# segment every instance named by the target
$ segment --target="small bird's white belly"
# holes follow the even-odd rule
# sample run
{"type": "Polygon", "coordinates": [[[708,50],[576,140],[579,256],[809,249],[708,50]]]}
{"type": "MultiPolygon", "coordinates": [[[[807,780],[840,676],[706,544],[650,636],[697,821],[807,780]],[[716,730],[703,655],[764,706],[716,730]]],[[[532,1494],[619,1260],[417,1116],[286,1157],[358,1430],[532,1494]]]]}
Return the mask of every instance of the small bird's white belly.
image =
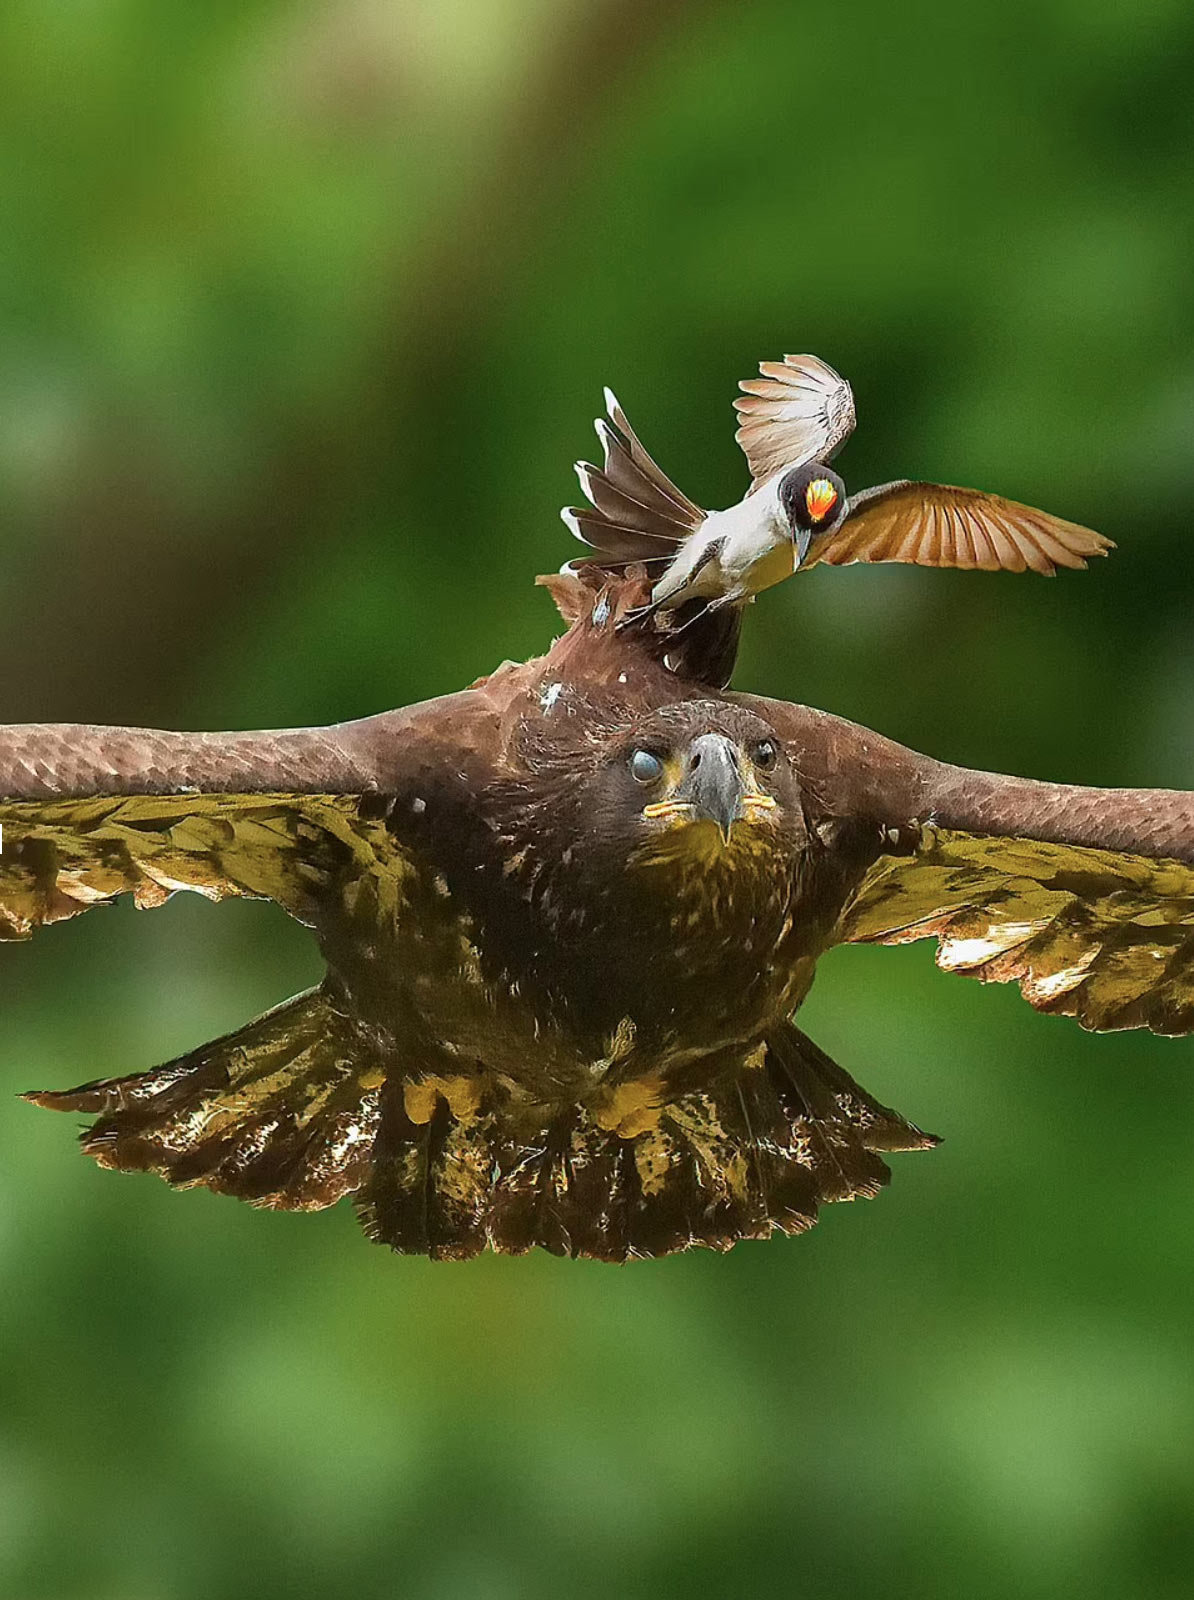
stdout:
{"type": "Polygon", "coordinates": [[[731,564],[723,559],[721,566],[729,583],[740,588],[744,594],[752,595],[782,581],[793,573],[796,563],[796,551],[794,541],[785,534],[774,543],[750,554],[743,561],[731,564]]]}
{"type": "Polygon", "coordinates": [[[699,529],[685,543],[652,593],[656,602],[674,602],[692,597],[746,599],[791,575],[796,563],[795,546],[789,530],[780,518],[774,494],[768,487],[727,510],[709,513],[699,529]]]}

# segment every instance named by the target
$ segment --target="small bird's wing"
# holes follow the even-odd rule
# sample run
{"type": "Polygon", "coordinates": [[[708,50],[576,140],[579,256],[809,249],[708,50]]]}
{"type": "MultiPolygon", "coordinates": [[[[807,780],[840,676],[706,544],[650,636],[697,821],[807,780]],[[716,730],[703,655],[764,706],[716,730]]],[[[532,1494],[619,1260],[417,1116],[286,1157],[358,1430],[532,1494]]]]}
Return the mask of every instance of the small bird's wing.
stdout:
{"type": "Polygon", "coordinates": [[[1017,980],[1025,998],[1040,1011],[1071,1015],[1092,1031],[1144,1027],[1163,1034],[1194,1033],[1194,793],[1156,790],[1117,790],[1053,784],[967,770],[929,760],[842,720],[777,702],[753,702],[786,739],[831,840],[839,827],[869,831],[881,851],[841,916],[834,942],[900,943],[927,937],[937,938],[940,967],[989,981],[1017,980]]]}
{"type": "Polygon", "coordinates": [[[33,725],[0,729],[0,939],[26,938],[39,926],[73,916],[128,892],[144,907],[158,906],[176,890],[189,889],[216,900],[233,894],[273,899],[302,921],[317,924],[334,885],[338,901],[351,881],[369,879],[382,904],[396,903],[405,858],[382,812],[402,773],[429,762],[436,727],[459,724],[466,738],[477,694],[449,697],[460,703],[457,719],[433,712],[448,700],[332,728],[239,734],[195,734],[71,725],[33,725]]]}
{"type": "Polygon", "coordinates": [[[829,461],[855,429],[854,399],[849,384],[827,364],[810,355],[787,355],[782,362],[760,362],[760,378],[741,381],[743,397],[733,401],[740,421],[735,438],[745,453],[752,475],[752,491],[782,470],[813,461],[829,461]]]}
{"type": "Polygon", "coordinates": [[[1114,543],[1096,532],[997,495],[946,485],[899,480],[852,495],[846,518],[828,538],[815,542],[805,563],[902,562],[935,567],[1022,572],[1028,569],[1052,576],[1058,567],[1084,568],[1088,557],[1106,554],[1114,543]]]}
{"type": "Polygon", "coordinates": [[[565,508],[560,515],[574,536],[597,553],[571,564],[618,568],[632,562],[669,563],[679,545],[701,526],[706,514],[676,487],[643,448],[611,391],[604,391],[609,421],[598,417],[594,425],[604,453],[602,468],[580,461],[575,467],[581,487],[591,505],[565,508]]]}

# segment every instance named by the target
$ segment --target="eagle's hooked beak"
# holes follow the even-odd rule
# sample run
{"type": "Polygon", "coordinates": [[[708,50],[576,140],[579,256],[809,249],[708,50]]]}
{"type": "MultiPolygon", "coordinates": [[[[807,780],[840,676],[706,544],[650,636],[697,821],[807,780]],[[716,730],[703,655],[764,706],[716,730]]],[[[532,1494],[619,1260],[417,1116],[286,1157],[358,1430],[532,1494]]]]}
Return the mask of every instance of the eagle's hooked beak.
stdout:
{"type": "Polygon", "coordinates": [[[675,794],[675,799],[692,807],[692,820],[709,820],[716,823],[724,840],[728,840],[731,825],[742,816],[742,801],[745,789],[736,749],[731,741],[721,734],[707,733],[696,738],[689,747],[687,771],[675,794]]]}

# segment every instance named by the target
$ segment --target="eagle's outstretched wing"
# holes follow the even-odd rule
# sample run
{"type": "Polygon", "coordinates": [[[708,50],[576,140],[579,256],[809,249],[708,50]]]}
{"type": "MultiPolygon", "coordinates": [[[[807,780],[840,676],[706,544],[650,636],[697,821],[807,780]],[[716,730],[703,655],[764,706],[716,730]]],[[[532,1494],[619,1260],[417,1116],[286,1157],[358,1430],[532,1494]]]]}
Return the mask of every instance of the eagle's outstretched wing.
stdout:
{"type": "Polygon", "coordinates": [[[175,890],[192,890],[216,900],[233,894],[271,899],[316,930],[333,963],[324,983],[242,1028],[151,1072],[26,1096],[50,1109],[99,1115],[82,1136],[84,1148],[104,1167],[156,1171],[176,1185],[202,1184],[271,1207],[320,1208],[364,1187],[374,1168],[374,1148],[386,1118],[382,1087],[393,1078],[401,1100],[404,1064],[385,1051],[346,987],[340,955],[351,964],[406,925],[427,873],[404,833],[443,783],[461,782],[470,762],[496,757],[494,705],[484,688],[338,727],[258,733],[194,734],[64,725],[0,728],[0,938],[26,938],[38,928],[131,892],[141,907],[159,906],[175,890]]]}
{"type": "MultiPolygon", "coordinates": [[[[273,899],[299,919],[313,924],[334,880],[345,893],[350,878],[366,876],[390,899],[403,869],[403,855],[372,797],[392,791],[398,774],[427,755],[432,704],[336,727],[255,733],[198,734],[68,725],[39,725],[0,730],[0,939],[26,938],[37,928],[131,892],[140,906],[157,906],[176,890],[192,890],[214,899],[240,894],[273,899]]],[[[461,721],[467,723],[468,696],[461,696],[461,721]]]]}
{"type": "Polygon", "coordinates": [[[1103,789],[1045,783],[974,771],[935,762],[845,721],[797,707],[765,701],[766,713],[787,740],[831,831],[836,821],[871,823],[891,850],[878,858],[841,916],[836,941],[898,943],[934,936],[941,968],[991,981],[1017,980],[1026,999],[1039,1010],[1070,1015],[1092,1030],[1144,1027],[1165,1035],[1194,1032],[1194,794],[1179,791],[1103,789]]]}
{"type": "Polygon", "coordinates": [[[913,857],[884,859],[874,868],[844,916],[839,936],[844,940],[898,943],[931,936],[938,940],[937,962],[941,968],[990,981],[1018,980],[1023,996],[1038,1010],[1075,1016],[1083,1027],[1098,1031],[1145,1026],[1163,1035],[1194,1032],[1194,869],[1187,864],[1014,836],[994,837],[929,827],[913,857]]]}

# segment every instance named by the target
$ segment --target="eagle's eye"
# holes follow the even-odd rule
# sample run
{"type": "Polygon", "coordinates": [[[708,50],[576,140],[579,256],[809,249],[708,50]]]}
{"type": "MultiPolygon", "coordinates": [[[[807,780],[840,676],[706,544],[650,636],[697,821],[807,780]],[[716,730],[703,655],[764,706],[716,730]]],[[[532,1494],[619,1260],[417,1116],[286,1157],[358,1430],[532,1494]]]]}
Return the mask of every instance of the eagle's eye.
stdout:
{"type": "Polygon", "coordinates": [[[754,764],[759,771],[770,772],[776,765],[778,753],[775,743],[769,739],[764,739],[757,744],[754,750],[752,758],[754,764]]]}
{"type": "Polygon", "coordinates": [[[657,782],[663,774],[663,764],[657,755],[646,749],[641,748],[634,751],[629,763],[632,775],[637,782],[647,785],[657,782]]]}

